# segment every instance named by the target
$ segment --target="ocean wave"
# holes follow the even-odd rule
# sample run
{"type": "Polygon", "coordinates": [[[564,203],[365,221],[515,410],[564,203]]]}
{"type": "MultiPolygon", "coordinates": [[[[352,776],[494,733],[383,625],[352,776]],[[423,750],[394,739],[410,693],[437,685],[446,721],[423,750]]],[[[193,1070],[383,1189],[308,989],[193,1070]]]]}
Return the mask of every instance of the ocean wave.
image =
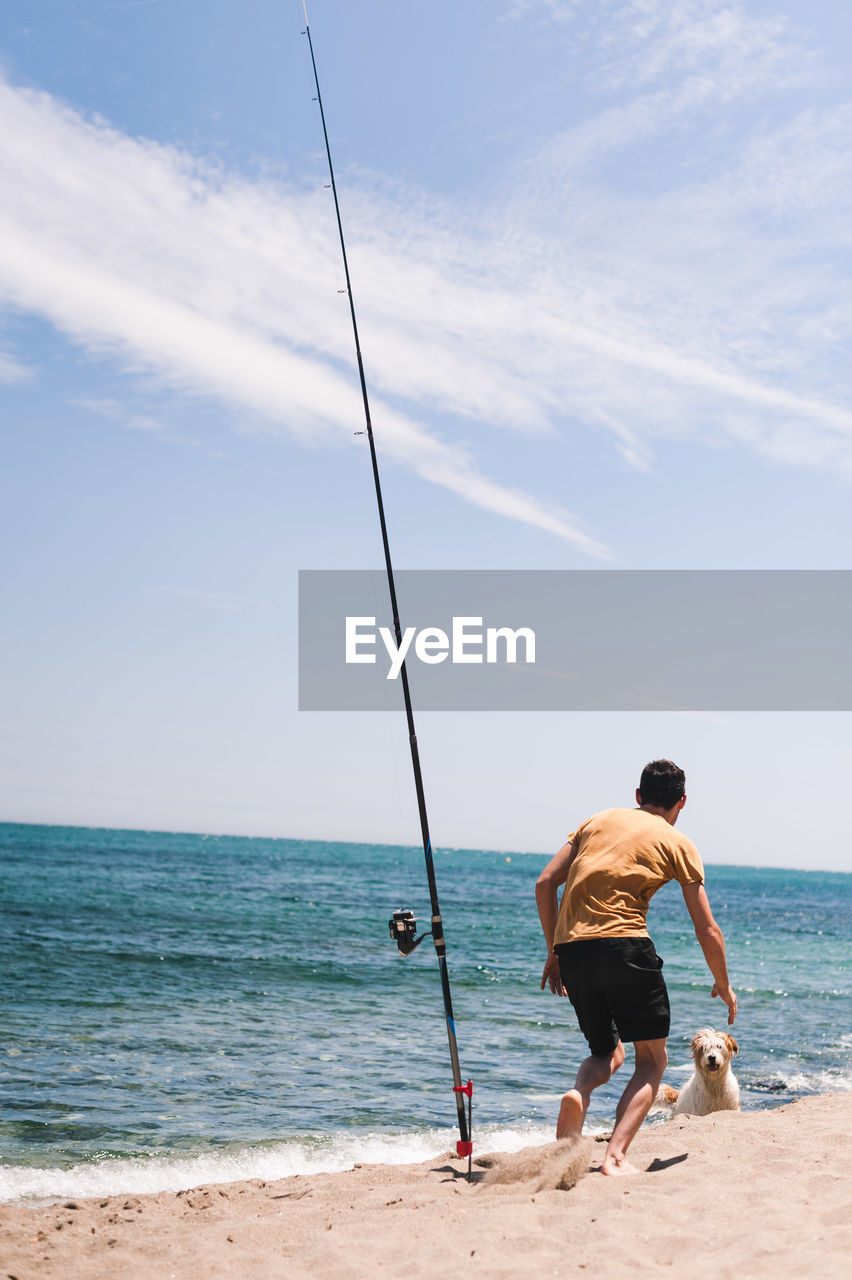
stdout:
{"type": "MultiPolygon", "coordinates": [[[[269,1181],[291,1176],[345,1171],[359,1164],[409,1164],[437,1158],[454,1151],[457,1134],[454,1130],[434,1129],[409,1134],[342,1134],[292,1140],[224,1152],[167,1156],[99,1157],[64,1168],[11,1165],[0,1166],[0,1202],[40,1204],[61,1200],[181,1191],[202,1185],[257,1179],[269,1181]]],[[[553,1141],[552,1126],[506,1127],[485,1125],[474,1135],[477,1155],[496,1150],[511,1152],[553,1141]]]]}
{"type": "MultiPolygon", "coordinates": [[[[779,1072],[775,1078],[787,1092],[797,1094],[818,1094],[835,1093],[852,1091],[852,1071],[838,1068],[830,1068],[819,1071],[807,1071],[779,1072]]],[[[773,1089],[778,1087],[773,1084],[773,1089]]]]}

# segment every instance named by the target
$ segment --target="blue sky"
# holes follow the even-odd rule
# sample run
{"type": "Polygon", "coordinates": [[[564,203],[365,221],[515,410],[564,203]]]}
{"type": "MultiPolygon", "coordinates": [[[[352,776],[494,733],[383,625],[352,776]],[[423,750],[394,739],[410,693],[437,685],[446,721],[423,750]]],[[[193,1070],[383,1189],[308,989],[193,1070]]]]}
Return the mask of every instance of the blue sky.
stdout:
{"type": "MultiPolygon", "coordinates": [[[[343,283],[300,2],[171,0],[125,5],[9,0],[0,19],[0,392],[2,396],[5,643],[0,817],[21,820],[417,843],[403,718],[296,712],[296,572],[301,568],[378,568],[381,557],[343,283]]],[[[848,568],[852,450],[849,386],[852,91],[847,58],[852,12],[841,4],[686,0],[424,0],[410,4],[314,1],[309,10],[340,191],[396,565],[409,568],[848,568]]],[[[851,869],[843,802],[851,767],[848,715],[447,715],[428,713],[418,724],[435,844],[550,851],[588,811],[629,800],[643,761],[670,754],[687,768],[691,801],[681,823],[711,861],[851,869]]]]}

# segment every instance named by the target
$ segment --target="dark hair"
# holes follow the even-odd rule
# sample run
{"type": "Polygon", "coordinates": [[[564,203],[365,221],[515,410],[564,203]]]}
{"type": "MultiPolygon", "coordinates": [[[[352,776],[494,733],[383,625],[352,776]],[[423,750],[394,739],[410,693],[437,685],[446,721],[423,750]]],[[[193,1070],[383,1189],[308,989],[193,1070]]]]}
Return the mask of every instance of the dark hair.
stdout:
{"type": "Polygon", "coordinates": [[[685,775],[682,769],[666,758],[649,762],[643,769],[638,789],[643,804],[649,804],[667,810],[672,808],[685,795],[685,775]]]}

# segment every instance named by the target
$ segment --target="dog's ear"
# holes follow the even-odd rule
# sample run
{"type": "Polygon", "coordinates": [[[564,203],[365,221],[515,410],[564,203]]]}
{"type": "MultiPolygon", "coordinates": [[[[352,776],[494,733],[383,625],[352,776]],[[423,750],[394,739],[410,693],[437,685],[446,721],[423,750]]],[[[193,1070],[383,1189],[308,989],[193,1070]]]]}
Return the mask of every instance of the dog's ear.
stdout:
{"type": "Polygon", "coordinates": [[[730,1034],[724,1033],[725,1038],[728,1043],[731,1052],[734,1057],[738,1054],[738,1044],[730,1034]]]}
{"type": "Polygon", "coordinates": [[[691,1052],[694,1058],[700,1050],[700,1046],[702,1035],[699,1031],[693,1038],[691,1045],[691,1052]]]}

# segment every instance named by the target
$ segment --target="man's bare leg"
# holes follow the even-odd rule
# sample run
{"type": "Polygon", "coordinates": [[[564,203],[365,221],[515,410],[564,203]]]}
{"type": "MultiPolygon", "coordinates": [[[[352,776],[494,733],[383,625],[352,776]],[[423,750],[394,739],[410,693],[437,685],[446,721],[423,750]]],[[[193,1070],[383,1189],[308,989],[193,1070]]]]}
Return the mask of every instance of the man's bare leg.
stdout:
{"type": "Polygon", "coordinates": [[[627,1160],[626,1155],[629,1146],[647,1115],[659,1088],[667,1061],[666,1042],[665,1038],[656,1040],[638,1041],[634,1043],[636,1059],[634,1072],[623,1093],[616,1110],[616,1124],[608,1144],[601,1172],[607,1176],[637,1173],[638,1169],[627,1160]]]}
{"type": "Polygon", "coordinates": [[[620,1040],[612,1054],[603,1056],[591,1055],[582,1062],[577,1074],[574,1087],[563,1096],[557,1123],[556,1136],[557,1140],[580,1135],[592,1093],[599,1086],[606,1083],[622,1064],[625,1056],[624,1047],[620,1040]]]}

